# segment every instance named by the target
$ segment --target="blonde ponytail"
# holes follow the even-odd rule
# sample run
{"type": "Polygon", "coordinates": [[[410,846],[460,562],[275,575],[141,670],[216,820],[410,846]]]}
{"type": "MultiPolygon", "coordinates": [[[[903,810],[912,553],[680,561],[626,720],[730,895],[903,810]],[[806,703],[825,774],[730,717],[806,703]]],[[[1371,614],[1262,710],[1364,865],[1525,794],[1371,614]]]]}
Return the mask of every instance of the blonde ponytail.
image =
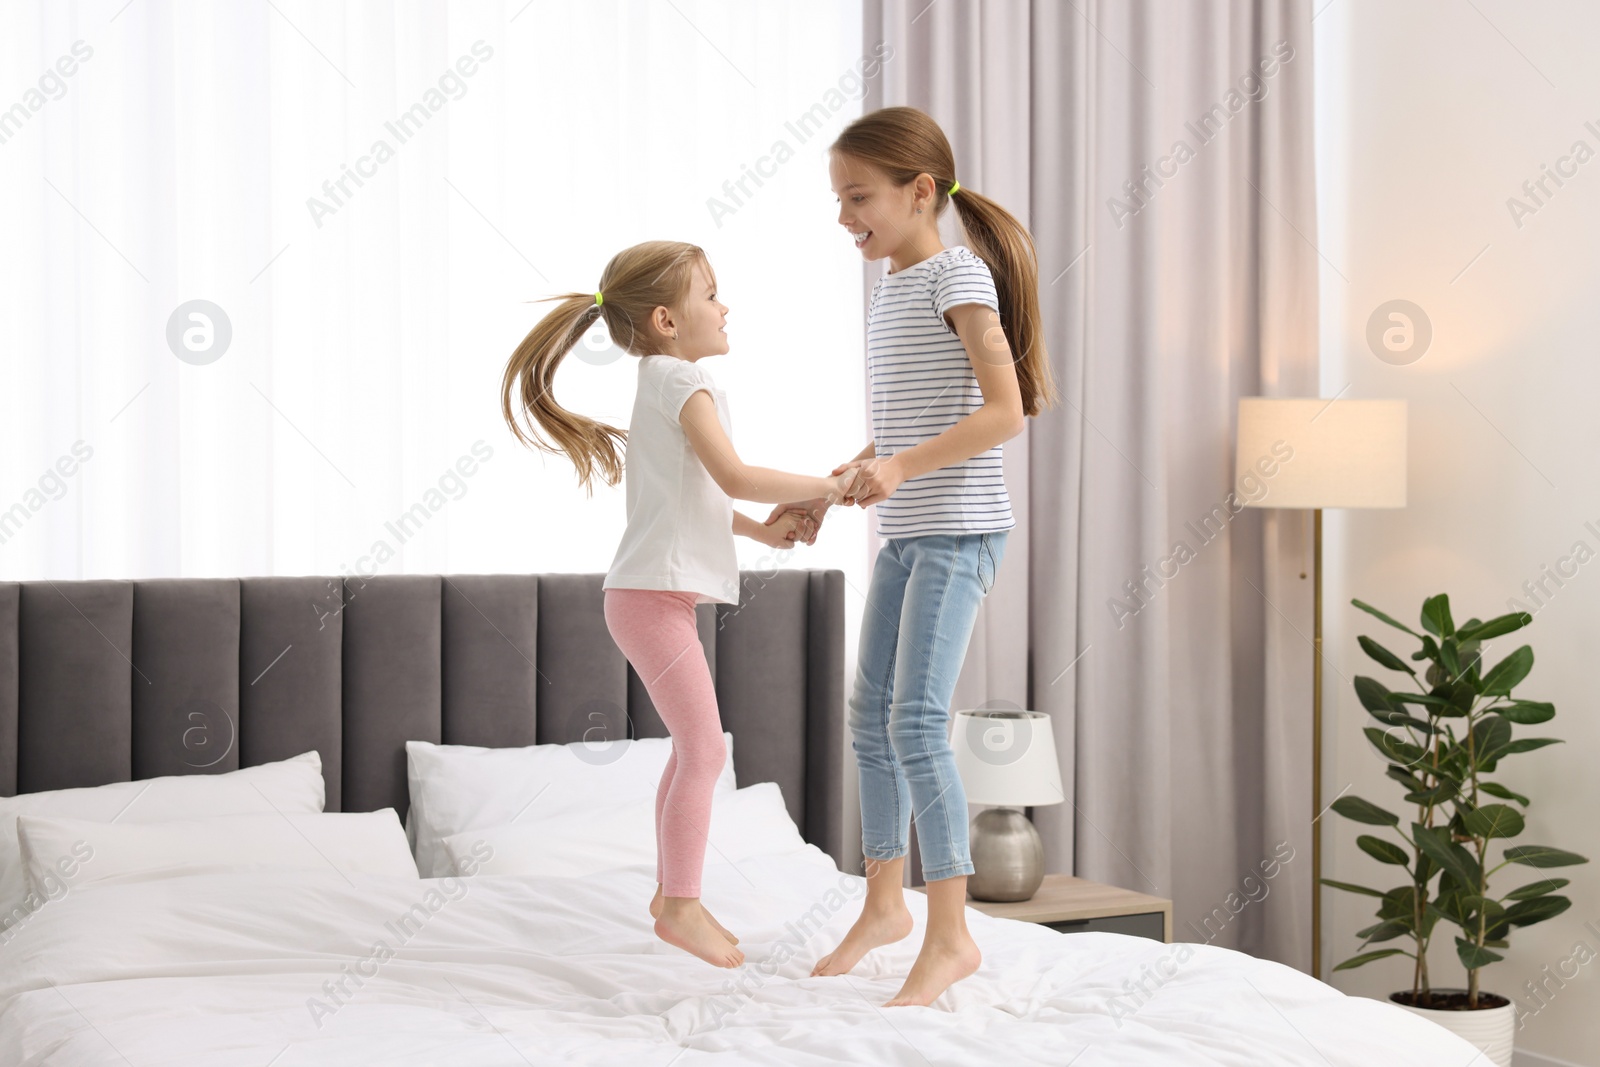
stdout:
{"type": "Polygon", "coordinates": [[[623,479],[625,430],[567,410],[554,399],[553,382],[562,360],[598,318],[604,320],[614,342],[634,356],[654,354],[656,332],[648,320],[656,307],[680,307],[687,296],[696,261],[710,267],[702,249],[684,242],[652,241],[631,247],[613,257],[603,272],[598,295],[570,293],[544,299],[560,303],[534,326],[512,354],[505,369],[502,386],[502,414],[516,439],[537,450],[567,456],[575,466],[580,484],[592,495],[595,477],[614,487],[623,479]]]}

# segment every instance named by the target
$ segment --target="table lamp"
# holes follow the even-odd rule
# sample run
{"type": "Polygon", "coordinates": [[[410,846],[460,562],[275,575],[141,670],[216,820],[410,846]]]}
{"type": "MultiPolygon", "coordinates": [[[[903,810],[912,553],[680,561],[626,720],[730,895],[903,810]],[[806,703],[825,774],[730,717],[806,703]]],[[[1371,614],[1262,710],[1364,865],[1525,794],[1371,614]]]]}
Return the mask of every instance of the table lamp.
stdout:
{"type": "Polygon", "coordinates": [[[1065,801],[1051,719],[1046,713],[1024,710],[973,709],[956,712],[953,745],[957,767],[970,804],[997,805],[981,812],[971,821],[970,850],[975,872],[967,882],[968,896],[981,901],[1023,901],[1031,898],[1043,881],[1043,848],[1040,836],[1022,808],[1060,803],[1065,801]]]}
{"type": "Polygon", "coordinates": [[[1322,508],[1392,508],[1406,506],[1406,401],[1247,397],[1239,399],[1235,488],[1257,483],[1265,488],[1260,498],[1245,502],[1245,507],[1311,509],[1313,513],[1313,671],[1311,791],[1312,795],[1312,976],[1321,979],[1321,947],[1322,681],[1322,508]]]}

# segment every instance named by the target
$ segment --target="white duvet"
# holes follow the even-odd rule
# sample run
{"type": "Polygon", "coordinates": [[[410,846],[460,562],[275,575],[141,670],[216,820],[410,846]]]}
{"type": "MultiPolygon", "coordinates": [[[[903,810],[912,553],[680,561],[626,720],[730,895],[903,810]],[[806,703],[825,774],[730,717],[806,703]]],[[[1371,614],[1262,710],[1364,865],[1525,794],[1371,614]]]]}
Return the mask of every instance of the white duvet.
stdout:
{"type": "Polygon", "coordinates": [[[1124,1064],[1467,1067],[1476,1050],[1430,1023],[1381,1002],[1350,997],[1288,968],[1216,947],[1169,945],[1113,934],[1068,934],[969,912],[969,925],[984,954],[983,967],[927,1008],[880,1008],[898,989],[920,942],[924,913],[920,894],[907,894],[918,926],[909,939],[869,955],[850,976],[810,978],[809,969],[854,920],[863,883],[810,848],[706,867],[705,900],[741,939],[748,963],[739,971],[717,970],[655,939],[646,909],[655,873],[642,865],[583,879],[512,876],[419,880],[298,871],[219,872],[80,886],[31,915],[0,948],[0,1063],[3,1067],[397,1065],[613,1064],[688,1067],[698,1064],[1041,1064],[1088,1067],[1124,1064]]]}

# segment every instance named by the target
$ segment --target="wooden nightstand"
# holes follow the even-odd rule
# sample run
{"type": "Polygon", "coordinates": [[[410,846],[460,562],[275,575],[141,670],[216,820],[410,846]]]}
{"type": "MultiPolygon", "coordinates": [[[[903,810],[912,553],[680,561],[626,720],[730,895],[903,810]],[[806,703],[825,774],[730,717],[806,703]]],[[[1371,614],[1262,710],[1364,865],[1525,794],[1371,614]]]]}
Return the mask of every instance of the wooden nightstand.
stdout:
{"type": "Polygon", "coordinates": [[[1172,930],[1172,906],[1170,900],[1060,874],[1047,874],[1035,896],[1026,901],[1001,903],[968,900],[966,905],[991,916],[1038,923],[1063,932],[1089,931],[1122,933],[1170,942],[1172,930]]]}

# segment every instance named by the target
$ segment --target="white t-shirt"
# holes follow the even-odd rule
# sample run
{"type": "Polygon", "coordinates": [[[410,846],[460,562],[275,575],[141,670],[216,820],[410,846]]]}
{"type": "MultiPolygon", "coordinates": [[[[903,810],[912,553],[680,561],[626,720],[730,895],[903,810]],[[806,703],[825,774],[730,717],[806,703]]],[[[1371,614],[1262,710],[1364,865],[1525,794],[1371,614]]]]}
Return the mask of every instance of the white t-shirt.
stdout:
{"type": "Polygon", "coordinates": [[[700,461],[678,419],[682,407],[693,393],[704,388],[712,395],[722,429],[732,437],[726,397],[699,363],[659,354],[639,357],[637,390],[625,450],[626,529],[602,587],[684,591],[699,594],[696,603],[738,603],[739,577],[732,525],[733,504],[700,461]]]}
{"type": "MultiPolygon", "coordinates": [[[[944,321],[946,311],[963,304],[979,304],[998,311],[997,296],[989,265],[963,245],[949,247],[920,262],[881,277],[874,287],[868,311],[868,361],[875,454],[884,457],[906,450],[945,431],[982,406],[984,397],[961,339],[944,321]]],[[[1016,526],[1003,477],[1002,445],[997,445],[973,458],[904,481],[893,495],[876,505],[878,536],[888,538],[941,533],[998,532],[1016,526]]]]}

